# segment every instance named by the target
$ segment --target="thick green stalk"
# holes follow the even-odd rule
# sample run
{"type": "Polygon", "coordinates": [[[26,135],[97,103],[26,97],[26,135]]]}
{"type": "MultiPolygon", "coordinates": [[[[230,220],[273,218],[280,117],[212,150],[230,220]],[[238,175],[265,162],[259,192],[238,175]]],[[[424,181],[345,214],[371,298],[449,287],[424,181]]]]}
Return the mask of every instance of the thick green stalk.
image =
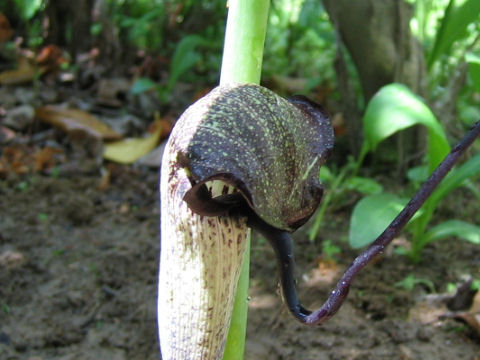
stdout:
{"type": "Polygon", "coordinates": [[[263,53],[270,0],[229,0],[228,3],[229,8],[226,31],[221,73],[220,84],[235,82],[241,82],[259,84],[260,82],[263,53]]]}
{"type": "MultiPolygon", "coordinates": [[[[229,0],[228,4],[229,8],[221,73],[220,84],[235,82],[260,84],[260,80],[264,46],[270,0],[229,0]]],[[[242,269],[238,283],[234,306],[231,322],[224,354],[224,360],[242,360],[244,356],[248,305],[247,300],[248,294],[250,251],[250,238],[248,242],[244,257],[242,269]]]]}

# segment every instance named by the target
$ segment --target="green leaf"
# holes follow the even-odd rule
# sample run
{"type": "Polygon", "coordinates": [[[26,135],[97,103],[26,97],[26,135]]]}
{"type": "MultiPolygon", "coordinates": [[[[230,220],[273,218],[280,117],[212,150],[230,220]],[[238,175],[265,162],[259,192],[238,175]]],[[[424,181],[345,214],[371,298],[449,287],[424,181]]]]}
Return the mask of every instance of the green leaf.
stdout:
{"type": "Polygon", "coordinates": [[[18,1],[16,2],[19,7],[20,7],[23,17],[27,20],[31,19],[41,7],[42,5],[42,0],[24,0],[22,1],[18,1]]]}
{"type": "Polygon", "coordinates": [[[334,245],[330,239],[328,239],[322,242],[322,256],[323,256],[327,259],[334,259],[335,255],[341,253],[341,248],[337,247],[339,246],[334,245]]]}
{"type": "Polygon", "coordinates": [[[410,181],[412,181],[420,183],[424,182],[428,177],[428,168],[422,165],[409,169],[407,173],[407,176],[410,181]]]}
{"type": "Polygon", "coordinates": [[[470,180],[472,179],[466,179],[462,184],[466,189],[470,190],[470,191],[474,197],[475,196],[478,202],[479,201],[480,203],[480,189],[478,189],[475,183],[470,180]]]}
{"type": "Polygon", "coordinates": [[[363,125],[366,151],[374,151],[379,143],[395,133],[412,126],[421,124],[428,128],[429,139],[427,159],[430,174],[449,152],[450,148],[445,133],[437,119],[428,107],[424,104],[420,98],[408,89],[405,85],[395,83],[383,87],[378,91],[368,104],[363,120],[363,125]]]}
{"type": "Polygon", "coordinates": [[[333,181],[335,178],[335,176],[327,166],[322,166],[320,169],[320,171],[319,178],[321,182],[328,183],[333,182],[333,181]]]}
{"type": "Polygon", "coordinates": [[[394,286],[403,288],[406,290],[412,291],[415,287],[416,285],[421,284],[419,285],[424,285],[428,288],[431,293],[435,293],[435,288],[433,283],[431,280],[424,278],[418,278],[413,275],[414,274],[410,274],[402,280],[398,282],[395,283],[394,286]]]}
{"type": "Polygon", "coordinates": [[[355,176],[347,179],[345,183],[347,189],[356,191],[362,194],[367,195],[380,194],[383,190],[383,186],[375,180],[368,178],[355,176]]]}
{"type": "Polygon", "coordinates": [[[468,64],[470,77],[477,91],[480,91],[480,57],[472,53],[468,53],[467,55],[466,53],[466,60],[468,64]]]}
{"type": "Polygon", "coordinates": [[[426,244],[432,241],[437,240],[443,239],[449,237],[457,237],[475,244],[480,244],[480,227],[474,225],[469,223],[458,220],[449,220],[433,227],[426,233],[424,238],[422,239],[422,243],[426,244]]]}
{"type": "Polygon", "coordinates": [[[477,154],[457,168],[456,168],[449,174],[446,177],[440,184],[431,196],[430,201],[434,204],[438,203],[441,199],[453,190],[464,184],[467,179],[474,176],[478,176],[480,173],[480,153],[477,154]]]}
{"type": "Polygon", "coordinates": [[[94,22],[90,27],[90,35],[95,36],[99,36],[102,32],[104,28],[104,26],[103,24],[99,22],[94,22]]]}
{"type": "Polygon", "coordinates": [[[385,193],[365,197],[357,203],[354,209],[350,220],[349,241],[350,245],[354,248],[359,248],[368,245],[374,241],[398,214],[408,202],[408,199],[402,198],[392,194],[385,193]]]}
{"type": "Polygon", "coordinates": [[[133,94],[137,95],[144,92],[154,89],[158,86],[158,84],[148,78],[138,78],[132,86],[130,90],[133,94]]]}
{"type": "Polygon", "coordinates": [[[480,10],[480,1],[476,0],[466,0],[460,6],[455,6],[455,0],[450,0],[435,39],[434,45],[432,50],[428,57],[427,63],[427,67],[430,68],[440,55],[449,52],[452,44],[468,35],[467,26],[479,18],[480,10]]]}
{"type": "Polygon", "coordinates": [[[200,54],[195,49],[200,45],[208,45],[208,41],[202,37],[198,35],[188,35],[181,40],[178,44],[175,50],[171,63],[169,77],[167,87],[168,91],[172,89],[174,84],[178,81],[179,77],[189,70],[198,62],[200,58],[200,54]]]}

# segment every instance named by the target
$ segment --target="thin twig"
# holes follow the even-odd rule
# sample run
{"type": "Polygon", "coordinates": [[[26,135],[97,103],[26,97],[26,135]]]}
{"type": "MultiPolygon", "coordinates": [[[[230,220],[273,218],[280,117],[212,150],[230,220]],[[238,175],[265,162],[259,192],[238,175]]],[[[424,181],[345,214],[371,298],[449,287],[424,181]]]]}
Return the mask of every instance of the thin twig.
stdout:
{"type": "Polygon", "coordinates": [[[467,133],[455,146],[442,162],[426,181],[415,195],[398,215],[377,239],[363,252],[357,257],[346,271],[322,307],[313,313],[304,313],[297,316],[298,320],[307,324],[313,325],[322,323],[335,314],[342,304],[348,293],[351,284],[354,278],[360,270],[364,268],[373,258],[382,253],[385,248],[404,227],[412,217],[420,208],[455,164],[461,156],[480,134],[480,121],[477,121],[467,133]]]}

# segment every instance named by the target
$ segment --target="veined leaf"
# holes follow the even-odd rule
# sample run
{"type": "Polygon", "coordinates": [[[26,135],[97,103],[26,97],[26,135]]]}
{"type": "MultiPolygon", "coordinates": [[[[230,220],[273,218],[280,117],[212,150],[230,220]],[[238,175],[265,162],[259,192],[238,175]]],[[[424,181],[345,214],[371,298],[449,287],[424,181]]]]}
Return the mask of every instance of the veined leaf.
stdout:
{"type": "Polygon", "coordinates": [[[475,196],[478,202],[479,201],[480,203],[480,188],[479,190],[471,179],[466,179],[462,184],[466,189],[470,190],[470,191],[474,197],[475,196]]]}
{"type": "Polygon", "coordinates": [[[416,182],[421,183],[425,181],[428,177],[428,169],[425,165],[421,165],[416,167],[415,167],[408,170],[407,174],[408,180],[416,182]]]}
{"type": "Polygon", "coordinates": [[[21,12],[23,17],[25,17],[25,19],[30,20],[35,14],[42,6],[42,1],[40,0],[22,0],[24,1],[16,2],[16,4],[19,8],[21,12]]]}
{"type": "Polygon", "coordinates": [[[480,57],[474,54],[470,53],[469,52],[466,56],[466,60],[468,64],[469,68],[469,73],[473,83],[477,91],[480,91],[480,57]]]}
{"type": "Polygon", "coordinates": [[[350,245],[354,248],[359,248],[368,245],[374,241],[398,214],[408,202],[408,199],[399,197],[392,194],[385,193],[368,196],[359,201],[354,208],[350,221],[349,240],[350,245]]]}
{"type": "Polygon", "coordinates": [[[422,241],[425,245],[431,241],[438,240],[449,237],[457,237],[475,244],[480,244],[480,227],[474,225],[463,221],[457,220],[449,220],[435,226],[428,231],[422,241]]]}
{"type": "Polygon", "coordinates": [[[154,89],[159,85],[152,80],[148,78],[140,77],[140,78],[136,79],[135,83],[132,86],[130,90],[133,94],[137,95],[144,92],[154,89]]]}
{"type": "Polygon", "coordinates": [[[357,191],[362,194],[367,195],[380,194],[383,190],[383,186],[376,181],[370,178],[354,176],[355,177],[348,178],[345,183],[347,189],[357,191]]]}
{"type": "Polygon", "coordinates": [[[437,189],[432,194],[430,201],[437,203],[445,196],[453,190],[458,187],[462,185],[469,178],[480,174],[480,153],[478,153],[460,166],[447,175],[445,179],[441,182],[437,189]]]}
{"type": "Polygon", "coordinates": [[[180,76],[182,75],[192,67],[198,62],[200,58],[200,54],[196,50],[197,47],[201,45],[208,45],[208,41],[204,38],[198,35],[188,35],[181,40],[178,44],[173,55],[171,63],[167,89],[170,90],[177,81],[180,76]]]}
{"type": "Polygon", "coordinates": [[[335,176],[330,169],[326,166],[322,166],[320,170],[319,177],[320,181],[328,183],[328,182],[332,182],[335,178],[335,176]]]}
{"type": "Polygon", "coordinates": [[[433,48],[428,57],[427,66],[429,69],[432,65],[442,53],[448,53],[453,43],[463,38],[467,35],[467,26],[474,21],[479,19],[480,15],[480,1],[476,0],[467,0],[457,7],[455,5],[455,0],[450,0],[449,4],[447,7],[439,29],[436,36],[433,48]]]}
{"type": "Polygon", "coordinates": [[[450,148],[445,133],[437,119],[428,107],[424,104],[420,98],[408,89],[405,85],[394,83],[389,85],[382,87],[371,100],[368,105],[363,120],[365,144],[367,151],[374,151],[379,143],[396,132],[403,130],[414,125],[423,125],[427,127],[429,136],[428,153],[428,166],[430,174],[449,152],[450,148]]]}

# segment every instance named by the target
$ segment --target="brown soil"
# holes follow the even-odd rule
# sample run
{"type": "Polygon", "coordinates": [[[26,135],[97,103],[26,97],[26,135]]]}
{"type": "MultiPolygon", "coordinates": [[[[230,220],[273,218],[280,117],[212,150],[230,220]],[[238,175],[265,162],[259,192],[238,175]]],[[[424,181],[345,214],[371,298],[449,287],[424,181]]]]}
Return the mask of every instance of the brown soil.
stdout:
{"type": "MultiPolygon", "coordinates": [[[[0,182],[0,359],[60,360],[87,359],[159,359],[156,335],[156,292],[159,246],[159,209],[157,188],[158,174],[153,171],[124,167],[115,174],[107,190],[99,191],[100,178],[95,177],[61,178],[37,176],[0,182]]],[[[425,251],[422,264],[414,266],[400,255],[387,255],[361,273],[354,283],[347,301],[336,316],[324,325],[316,327],[306,327],[297,323],[287,312],[281,302],[276,289],[276,266],[272,251],[262,239],[253,239],[251,292],[246,359],[459,359],[478,360],[480,356],[480,339],[474,331],[463,323],[455,320],[434,318],[426,324],[409,314],[428,289],[420,284],[411,292],[394,285],[410,274],[432,282],[437,292],[444,292],[448,283],[458,283],[464,274],[478,278],[480,266],[480,247],[453,240],[441,242],[428,247],[425,251]]],[[[317,262],[317,255],[321,253],[319,244],[310,244],[298,233],[296,242],[300,296],[305,304],[312,307],[319,306],[342,271],[355,255],[341,239],[346,236],[346,214],[335,214],[322,232],[343,249],[337,263],[317,262]]]]}

